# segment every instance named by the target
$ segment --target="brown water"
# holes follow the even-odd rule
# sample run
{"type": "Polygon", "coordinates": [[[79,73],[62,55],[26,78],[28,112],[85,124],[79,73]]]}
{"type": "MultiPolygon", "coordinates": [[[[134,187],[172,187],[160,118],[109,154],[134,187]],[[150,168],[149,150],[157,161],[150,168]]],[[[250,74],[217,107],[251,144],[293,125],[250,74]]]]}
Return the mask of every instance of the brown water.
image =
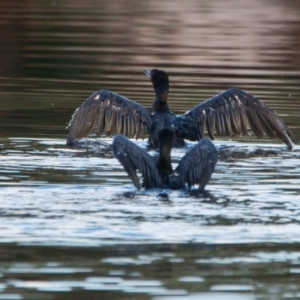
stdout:
{"type": "MultiPolygon", "coordinates": [[[[153,299],[157,300],[186,299],[300,299],[299,275],[300,271],[300,149],[297,145],[291,152],[278,140],[258,140],[254,137],[233,141],[223,138],[215,142],[220,158],[215,172],[205,194],[196,195],[178,191],[157,190],[137,192],[118,162],[97,144],[89,141],[84,147],[70,148],[65,147],[66,127],[75,108],[95,90],[110,89],[151,108],[154,93],[149,80],[141,71],[146,68],[159,68],[168,72],[170,80],[170,108],[177,113],[182,113],[227,88],[236,87],[246,90],[271,106],[283,119],[300,141],[300,4],[296,1],[110,1],[53,1],[1,1],[0,6],[1,17],[0,46],[0,218],[0,299],[153,299]]],[[[172,150],[175,165],[187,150],[172,150]]],[[[145,148],[146,141],[138,140],[138,144],[145,148]]]]}

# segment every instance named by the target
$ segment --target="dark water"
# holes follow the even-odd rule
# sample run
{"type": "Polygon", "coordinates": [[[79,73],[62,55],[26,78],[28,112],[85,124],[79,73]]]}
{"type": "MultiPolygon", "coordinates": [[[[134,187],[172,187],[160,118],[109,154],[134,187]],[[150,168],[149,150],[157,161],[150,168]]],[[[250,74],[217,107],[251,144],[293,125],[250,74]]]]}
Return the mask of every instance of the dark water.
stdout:
{"type": "MultiPolygon", "coordinates": [[[[184,299],[300,299],[300,146],[290,151],[278,140],[257,140],[254,136],[238,140],[218,139],[215,144],[219,152],[219,163],[205,194],[165,190],[137,191],[116,160],[102,147],[90,140],[82,148],[65,147],[66,127],[75,108],[95,90],[110,89],[151,108],[153,93],[149,79],[141,72],[145,68],[160,68],[167,71],[171,80],[170,106],[174,112],[181,113],[229,87],[238,87],[248,91],[271,106],[284,120],[299,141],[300,137],[300,6],[297,1],[109,1],[1,1],[0,6],[1,18],[0,85],[0,299],[153,299],[157,300],[184,299]]],[[[175,165],[187,150],[172,150],[175,165]]],[[[139,140],[138,144],[145,148],[145,141],[139,140]]]]}

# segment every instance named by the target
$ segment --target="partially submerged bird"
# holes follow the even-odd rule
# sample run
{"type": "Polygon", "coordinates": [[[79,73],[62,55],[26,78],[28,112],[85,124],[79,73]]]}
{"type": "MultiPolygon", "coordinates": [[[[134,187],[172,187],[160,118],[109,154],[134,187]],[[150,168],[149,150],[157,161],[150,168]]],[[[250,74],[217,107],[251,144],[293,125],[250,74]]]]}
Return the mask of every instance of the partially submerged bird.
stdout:
{"type": "Polygon", "coordinates": [[[115,156],[123,166],[137,189],[141,189],[140,181],[137,175],[137,169],[142,174],[143,180],[143,186],[147,189],[154,188],[185,189],[187,185],[189,189],[195,184],[199,184],[199,190],[203,190],[209,181],[216,165],[218,157],[216,148],[210,140],[203,138],[186,154],[183,157],[174,171],[172,167],[170,154],[175,133],[171,128],[163,128],[158,134],[159,154],[157,158],[153,157],[145,151],[122,135],[118,135],[114,138],[112,146],[113,150],[115,156]]]}
{"type": "Polygon", "coordinates": [[[244,91],[234,88],[229,89],[198,105],[182,115],[176,115],[170,111],[167,101],[169,89],[169,82],[168,75],[162,70],[155,69],[143,71],[150,77],[155,91],[155,100],[153,104],[151,113],[142,105],[110,91],[100,90],[91,95],[74,113],[68,127],[69,131],[67,139],[67,145],[72,145],[79,139],[94,133],[98,136],[104,135],[122,134],[132,138],[138,138],[142,129],[143,133],[146,127],[149,136],[148,145],[155,148],[158,146],[158,132],[164,128],[171,127],[175,128],[175,135],[173,146],[180,147],[185,145],[184,140],[198,141],[203,137],[205,128],[210,138],[214,139],[215,132],[220,136],[247,135],[249,127],[257,137],[263,138],[265,134],[271,138],[279,137],[290,149],[295,141],[291,132],[278,115],[268,106],[256,98],[244,91]]]}

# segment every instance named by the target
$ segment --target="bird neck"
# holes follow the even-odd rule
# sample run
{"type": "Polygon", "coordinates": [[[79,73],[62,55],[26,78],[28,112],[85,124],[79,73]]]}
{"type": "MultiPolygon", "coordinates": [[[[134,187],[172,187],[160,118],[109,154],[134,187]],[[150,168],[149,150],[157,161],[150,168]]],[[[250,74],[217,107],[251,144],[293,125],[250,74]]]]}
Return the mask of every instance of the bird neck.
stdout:
{"type": "Polygon", "coordinates": [[[167,102],[168,98],[168,94],[169,88],[167,84],[166,86],[156,87],[154,86],[156,98],[153,104],[153,111],[169,110],[168,104],[167,102]]]}
{"type": "Polygon", "coordinates": [[[159,147],[159,154],[157,162],[157,168],[160,173],[164,175],[168,175],[172,173],[173,171],[173,169],[171,163],[171,154],[170,156],[171,150],[171,145],[167,144],[164,145],[160,144],[159,147]]]}

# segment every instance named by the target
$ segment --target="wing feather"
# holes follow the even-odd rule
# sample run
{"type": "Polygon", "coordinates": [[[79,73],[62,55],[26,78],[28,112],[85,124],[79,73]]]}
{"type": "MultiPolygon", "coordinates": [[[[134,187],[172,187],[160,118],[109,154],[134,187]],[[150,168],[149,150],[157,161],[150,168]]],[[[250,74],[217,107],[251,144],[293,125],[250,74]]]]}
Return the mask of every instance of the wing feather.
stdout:
{"type": "Polygon", "coordinates": [[[272,138],[277,137],[283,141],[290,148],[292,148],[292,143],[296,143],[294,138],[291,132],[278,115],[267,105],[244,91],[234,88],[232,88],[196,106],[189,112],[181,117],[190,117],[198,124],[203,122],[203,111],[206,112],[206,128],[210,137],[214,139],[214,130],[219,135],[229,135],[233,134],[238,135],[242,134],[246,135],[249,127],[257,137],[261,138],[265,134],[272,138]]]}
{"type": "Polygon", "coordinates": [[[237,135],[239,134],[241,126],[240,116],[236,113],[235,107],[236,106],[232,105],[232,109],[228,112],[230,113],[231,127],[234,134],[237,135]]]}
{"type": "Polygon", "coordinates": [[[138,170],[142,174],[144,186],[146,188],[156,188],[161,186],[161,178],[157,170],[155,162],[152,156],[122,135],[118,135],[114,138],[112,146],[113,150],[115,156],[123,166],[125,171],[126,171],[137,189],[141,189],[141,185],[138,177],[136,171],[138,170]]]}
{"type": "Polygon", "coordinates": [[[216,114],[214,110],[210,108],[207,111],[206,123],[206,127],[209,135],[212,140],[214,139],[215,126],[216,122],[216,114]]]}
{"type": "Polygon", "coordinates": [[[203,138],[200,142],[189,151],[181,160],[178,166],[175,171],[179,174],[180,187],[183,189],[187,184],[190,189],[192,185],[197,184],[199,185],[199,190],[203,190],[209,181],[214,170],[218,159],[218,156],[216,148],[210,140],[203,138]]]}
{"type": "Polygon", "coordinates": [[[75,111],[67,128],[69,131],[67,139],[67,145],[71,145],[78,139],[89,136],[90,134],[94,133],[98,136],[104,134],[108,135],[119,134],[125,134],[132,138],[139,137],[140,131],[140,127],[145,127],[150,128],[152,122],[152,118],[147,109],[141,105],[117,94],[106,90],[101,90],[93,94],[77,109],[75,111]]]}

